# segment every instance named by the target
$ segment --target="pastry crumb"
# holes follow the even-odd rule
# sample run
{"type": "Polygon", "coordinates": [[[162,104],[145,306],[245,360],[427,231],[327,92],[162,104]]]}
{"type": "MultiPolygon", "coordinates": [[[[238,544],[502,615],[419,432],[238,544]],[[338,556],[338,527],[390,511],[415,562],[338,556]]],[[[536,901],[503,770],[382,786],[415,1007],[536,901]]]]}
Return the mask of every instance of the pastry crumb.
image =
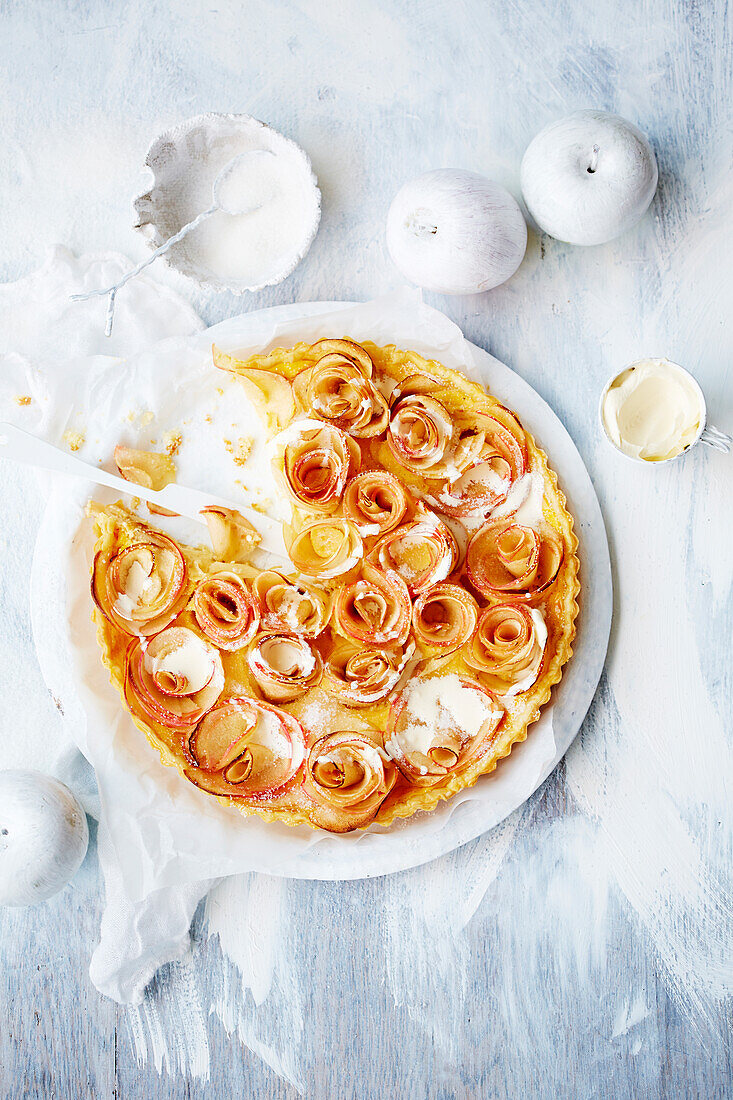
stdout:
{"type": "Polygon", "coordinates": [[[255,441],[251,437],[242,436],[238,440],[234,441],[225,438],[223,441],[227,450],[233,457],[235,464],[242,466],[245,465],[251,453],[255,441]]]}
{"type": "Polygon", "coordinates": [[[269,507],[272,502],[268,499],[264,499],[261,501],[252,501],[250,504],[251,509],[267,516],[269,507]]]}
{"type": "Polygon", "coordinates": [[[149,410],[130,410],[126,418],[128,422],[132,423],[137,420],[141,427],[147,427],[154,419],[154,414],[149,410]]]}
{"type": "Polygon", "coordinates": [[[204,419],[206,423],[212,423],[213,419],[211,415],[207,414],[204,419]]]}
{"type": "Polygon", "coordinates": [[[19,406],[28,406],[32,403],[32,399],[30,395],[25,395],[17,394],[14,398],[15,403],[19,406]]]}
{"type": "Polygon", "coordinates": [[[180,431],[169,431],[164,434],[163,439],[163,444],[168,455],[172,457],[177,454],[182,444],[182,435],[180,431]]]}
{"type": "Polygon", "coordinates": [[[68,430],[63,433],[62,439],[73,453],[77,451],[85,444],[85,437],[82,432],[68,430]]]}
{"type": "Polygon", "coordinates": [[[216,387],[216,391],[219,396],[223,396],[224,394],[224,389],[221,387],[216,387]]]}

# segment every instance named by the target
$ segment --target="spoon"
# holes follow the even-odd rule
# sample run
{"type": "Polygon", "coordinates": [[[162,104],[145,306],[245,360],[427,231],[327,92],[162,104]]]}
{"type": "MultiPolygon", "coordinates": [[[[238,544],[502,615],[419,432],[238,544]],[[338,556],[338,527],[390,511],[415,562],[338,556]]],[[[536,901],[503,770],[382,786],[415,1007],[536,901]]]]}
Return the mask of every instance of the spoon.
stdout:
{"type": "Polygon", "coordinates": [[[0,456],[27,465],[83,478],[96,484],[111,488],[123,494],[138,497],[199,523],[207,525],[201,509],[211,505],[236,510],[256,528],[262,537],[258,548],[287,561],[288,557],[283,538],[281,524],[254,510],[208,493],[175,484],[171,484],[158,491],[125,480],[96,467],[8,423],[0,422],[0,456]]]}
{"type": "Polygon", "coordinates": [[[183,227],[156,249],[143,261],[125,275],[115,284],[107,288],[71,295],[71,301],[85,301],[97,296],[109,296],[109,300],[105,328],[105,336],[110,337],[113,324],[116,294],[126,283],[136,276],[204,221],[216,213],[224,213],[230,216],[243,216],[254,212],[262,208],[264,202],[245,204],[237,201],[237,189],[231,186],[239,171],[255,157],[263,155],[268,156],[276,155],[269,149],[253,149],[238,155],[227,162],[216,176],[212,186],[212,205],[183,227]]]}

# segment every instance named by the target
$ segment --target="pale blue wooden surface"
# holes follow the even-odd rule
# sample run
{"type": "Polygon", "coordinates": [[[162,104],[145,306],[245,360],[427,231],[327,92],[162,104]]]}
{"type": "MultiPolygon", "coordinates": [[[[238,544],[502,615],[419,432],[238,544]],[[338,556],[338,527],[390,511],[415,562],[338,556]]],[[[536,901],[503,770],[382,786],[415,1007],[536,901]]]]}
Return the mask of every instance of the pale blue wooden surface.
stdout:
{"type": "MultiPolygon", "coordinates": [[[[385,880],[343,884],[253,882],[243,886],[251,911],[277,923],[261,1005],[197,918],[194,956],[163,971],[142,1010],[133,1013],[99,997],[86,976],[103,900],[93,847],[74,886],[36,911],[0,913],[0,1095],[11,1097],[359,1097],[723,1097],[730,1094],[730,834],[725,815],[726,757],[715,748],[731,730],[731,471],[724,457],[698,454],[660,472],[623,467],[600,440],[594,415],[599,391],[610,371],[646,354],[669,355],[696,371],[719,427],[733,426],[730,362],[730,21],[724,0],[544,4],[538,0],[439,3],[342,0],[58,2],[0,4],[0,82],[4,143],[0,167],[0,278],[13,279],[37,267],[48,244],[58,240],[78,252],[113,248],[140,259],[145,250],[129,227],[145,149],[157,131],[204,110],[250,111],[304,144],[324,191],[322,228],[309,256],[286,283],[246,299],[196,294],[169,274],[160,274],[189,295],[207,322],[286,300],[366,298],[400,282],[384,249],[383,226],[390,198],[403,180],[428,168],[456,165],[483,172],[516,190],[521,153],[539,126],[571,109],[596,105],[628,116],[649,134],[660,160],[660,193],[643,225],[612,246],[584,251],[531,235],[527,259],[511,283],[477,299],[433,299],[475,340],[523,374],[559,412],[588,464],[608,520],[619,602],[607,671],[576,748],[501,837],[482,838],[429,867],[385,880]],[[689,836],[696,856],[683,864],[679,852],[689,836]]],[[[27,614],[27,575],[42,502],[33,479],[18,471],[1,485],[0,738],[11,738],[19,723],[58,721],[36,666],[27,614]]]]}

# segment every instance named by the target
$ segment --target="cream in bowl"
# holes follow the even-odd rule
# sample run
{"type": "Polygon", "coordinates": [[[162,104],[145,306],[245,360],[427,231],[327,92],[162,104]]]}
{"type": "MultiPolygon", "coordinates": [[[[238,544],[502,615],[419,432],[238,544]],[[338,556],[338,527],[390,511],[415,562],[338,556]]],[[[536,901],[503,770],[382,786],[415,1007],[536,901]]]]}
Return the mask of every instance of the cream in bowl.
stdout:
{"type": "Polygon", "coordinates": [[[649,358],[637,361],[613,377],[603,390],[600,405],[600,415],[605,434],[618,450],[632,459],[657,463],[675,458],[701,439],[720,450],[728,451],[731,438],[713,428],[706,428],[706,409],[704,396],[697,382],[684,368],[663,358],[649,358]]]}

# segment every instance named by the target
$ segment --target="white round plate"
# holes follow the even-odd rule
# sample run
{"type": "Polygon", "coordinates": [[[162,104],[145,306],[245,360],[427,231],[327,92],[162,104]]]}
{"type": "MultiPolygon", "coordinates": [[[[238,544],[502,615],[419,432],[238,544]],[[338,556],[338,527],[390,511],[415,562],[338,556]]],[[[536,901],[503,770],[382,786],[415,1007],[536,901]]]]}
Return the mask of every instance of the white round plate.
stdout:
{"type": "MultiPolygon", "coordinates": [[[[54,695],[62,700],[71,734],[96,767],[109,830],[118,837],[117,849],[130,896],[139,898],[154,888],[244,871],[261,871],[286,877],[331,880],[373,877],[417,866],[453,850],[495,826],[533,794],[561,759],[577,733],[595,693],[605,659],[612,613],[612,586],[608,546],[601,512],[589,475],[567,431],[543,399],[522,378],[480,348],[470,345],[476,375],[518,415],[548,454],[575,520],[581,566],[581,591],[574,653],[550,702],[528,736],[494,772],[433,811],[395,822],[390,828],[340,835],[264,823],[255,818],[244,818],[190,786],[174,769],[163,767],[126,714],[101,665],[89,620],[88,575],[71,577],[79,573],[81,508],[90,495],[88,485],[69,485],[53,495],[38,538],[31,579],[31,606],[34,634],[44,678],[54,695]]],[[[168,371],[194,363],[195,379],[206,377],[212,339],[227,349],[252,346],[253,332],[263,333],[282,323],[314,325],[321,314],[363,309],[361,326],[345,324],[332,334],[360,336],[359,327],[374,331],[377,342],[387,343],[379,302],[362,307],[348,303],[300,303],[233,318],[183,341],[166,341],[116,367],[116,379],[127,370],[130,384],[149,377],[150,368],[168,371]]],[[[399,318],[413,305],[427,331],[432,320],[461,336],[446,318],[402,295],[399,318]]],[[[409,337],[400,318],[387,332],[398,344],[409,337]]],[[[434,358],[449,359],[447,344],[436,344],[434,358]]],[[[418,340],[400,344],[428,353],[418,340]]]]}

